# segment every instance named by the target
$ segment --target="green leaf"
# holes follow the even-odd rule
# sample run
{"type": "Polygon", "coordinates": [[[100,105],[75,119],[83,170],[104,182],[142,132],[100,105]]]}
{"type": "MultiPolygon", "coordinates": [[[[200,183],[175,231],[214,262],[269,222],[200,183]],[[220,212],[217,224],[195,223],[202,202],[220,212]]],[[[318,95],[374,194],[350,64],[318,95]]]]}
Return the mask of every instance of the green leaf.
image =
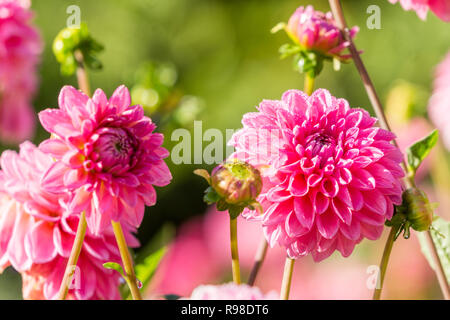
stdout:
{"type": "Polygon", "coordinates": [[[231,219],[236,219],[242,212],[245,208],[246,207],[238,206],[234,206],[230,205],[228,209],[229,214],[231,219]]]}
{"type": "Polygon", "coordinates": [[[283,59],[296,54],[300,52],[301,50],[301,49],[298,45],[290,44],[283,44],[279,49],[279,51],[281,59],[283,59]]]}
{"type": "Polygon", "coordinates": [[[167,300],[178,300],[183,297],[181,297],[181,296],[173,294],[166,294],[168,295],[164,295],[164,298],[167,300]]]}
{"type": "Polygon", "coordinates": [[[434,147],[438,140],[439,135],[437,130],[435,130],[426,137],[416,142],[407,149],[408,166],[408,170],[414,175],[417,170],[422,162],[430,152],[433,147],[434,147]]]}
{"type": "Polygon", "coordinates": [[[103,264],[103,267],[110,270],[114,270],[118,272],[123,276],[124,276],[124,272],[122,266],[120,264],[113,262],[108,262],[103,264]]]}
{"type": "Polygon", "coordinates": [[[163,247],[146,257],[143,262],[135,266],[136,277],[142,284],[142,290],[145,290],[146,286],[149,284],[155,273],[157,268],[167,251],[166,247],[163,247]]]}
{"type": "MultiPolygon", "coordinates": [[[[450,222],[436,216],[434,219],[432,226],[430,230],[433,241],[435,245],[448,282],[450,283],[450,222]]],[[[425,256],[433,269],[435,269],[435,266],[431,258],[431,253],[429,249],[425,240],[425,235],[422,233],[418,233],[419,238],[422,251],[425,256]]]]}
{"type": "Polygon", "coordinates": [[[208,187],[205,192],[204,199],[204,201],[208,204],[212,204],[217,202],[222,198],[217,193],[212,187],[208,187]]]}

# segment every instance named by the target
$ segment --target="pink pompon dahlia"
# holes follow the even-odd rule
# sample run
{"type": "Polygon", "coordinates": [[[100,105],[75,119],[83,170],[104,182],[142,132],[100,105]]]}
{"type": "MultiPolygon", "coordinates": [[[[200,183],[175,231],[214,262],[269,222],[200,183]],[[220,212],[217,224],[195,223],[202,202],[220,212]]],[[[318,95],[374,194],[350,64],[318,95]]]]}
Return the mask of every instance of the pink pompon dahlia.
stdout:
{"type": "Polygon", "coordinates": [[[447,149],[450,150],[450,127],[448,123],[450,111],[450,51],[442,62],[438,66],[436,69],[433,93],[428,104],[428,112],[431,119],[436,126],[440,131],[440,133],[447,149]]]}
{"type": "Polygon", "coordinates": [[[38,114],[45,129],[53,135],[40,145],[41,150],[51,155],[56,160],[44,176],[42,183],[48,192],[57,192],[64,189],[72,193],[69,206],[71,212],[79,213],[85,210],[89,229],[97,235],[112,221],[122,221],[134,227],[138,227],[142,221],[145,205],[154,205],[156,201],[156,193],[153,186],[164,186],[170,183],[171,174],[164,160],[169,154],[167,150],[161,147],[164,138],[162,134],[153,132],[156,127],[148,117],[144,116],[143,108],[138,105],[132,106],[129,91],[125,86],[120,86],[108,101],[103,91],[98,89],[91,99],[81,92],[67,85],[61,91],[59,98],[59,109],[48,109],[38,114]]]}
{"type": "Polygon", "coordinates": [[[0,0],[0,139],[7,143],[14,143],[23,141],[33,135],[36,120],[31,102],[37,84],[36,73],[37,66],[42,49],[42,41],[36,29],[31,23],[32,13],[29,9],[29,1],[7,0],[0,0]]]}
{"type": "Polygon", "coordinates": [[[401,204],[402,187],[399,179],[404,175],[399,164],[402,160],[402,153],[389,142],[395,137],[393,133],[374,126],[376,119],[363,109],[352,109],[346,100],[333,97],[327,90],[319,89],[309,96],[298,90],[287,91],[280,101],[265,100],[259,105],[258,112],[246,114],[243,119],[244,127],[233,136],[229,143],[237,150],[232,156],[248,162],[261,170],[263,177],[263,190],[258,199],[264,209],[263,216],[247,209],[243,213],[244,217],[261,220],[266,238],[272,247],[277,243],[285,248],[292,259],[310,254],[318,261],[330,256],[337,248],[345,258],[351,254],[356,244],[364,238],[374,240],[380,237],[386,219],[390,219],[393,214],[393,204],[401,204]]]}
{"type": "Polygon", "coordinates": [[[450,0],[390,0],[388,1],[394,4],[400,2],[403,9],[407,11],[411,10],[415,10],[420,19],[425,20],[429,9],[433,11],[440,19],[446,22],[450,22],[450,0]]]}
{"type": "MultiPolygon", "coordinates": [[[[300,45],[303,49],[312,50],[322,54],[328,57],[337,58],[342,60],[350,58],[352,56],[341,54],[345,49],[349,47],[349,42],[345,41],[339,28],[338,28],[331,12],[324,13],[316,10],[311,5],[306,7],[300,6],[290,18],[285,29],[288,34],[294,42],[300,45]]],[[[357,34],[359,28],[355,26],[349,31],[352,38],[357,34]]]]}
{"type": "Polygon", "coordinates": [[[233,283],[227,283],[229,284],[217,285],[203,285],[198,287],[193,291],[191,295],[190,300],[277,300],[278,296],[276,292],[272,291],[265,295],[257,288],[245,284],[237,285],[233,283]]]}
{"type": "MultiPolygon", "coordinates": [[[[40,182],[43,175],[53,163],[53,159],[28,142],[21,145],[19,154],[12,151],[5,151],[0,158],[1,169],[0,176],[0,272],[10,265],[21,273],[23,282],[23,294],[25,299],[53,299],[57,296],[74,240],[80,215],[70,214],[67,209],[67,193],[49,193],[42,188],[40,182]]],[[[69,293],[69,299],[120,299],[118,288],[120,275],[116,272],[103,268],[103,263],[112,261],[119,263],[120,258],[112,228],[108,228],[99,237],[87,232],[69,293]]],[[[125,226],[125,232],[129,245],[134,247],[139,244],[132,234],[133,228],[125,226]]]]}

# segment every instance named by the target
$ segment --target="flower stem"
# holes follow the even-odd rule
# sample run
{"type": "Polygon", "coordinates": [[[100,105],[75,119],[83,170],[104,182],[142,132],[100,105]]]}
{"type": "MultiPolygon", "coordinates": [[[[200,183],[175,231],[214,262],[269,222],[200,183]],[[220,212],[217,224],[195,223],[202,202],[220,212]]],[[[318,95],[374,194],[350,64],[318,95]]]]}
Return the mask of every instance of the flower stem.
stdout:
{"type": "Polygon", "coordinates": [[[130,289],[133,300],[142,300],[142,298],[137,284],[137,280],[135,274],[131,257],[126,242],[120,222],[112,221],[113,230],[115,235],[124,268],[125,275],[125,279],[130,289]]]}
{"type": "Polygon", "coordinates": [[[257,275],[261,267],[266,255],[268,247],[268,244],[264,236],[260,243],[255,256],[254,263],[248,281],[248,285],[253,286],[256,280],[257,275]]]}
{"type": "Polygon", "coordinates": [[[76,266],[81,252],[84,239],[86,233],[87,225],[85,216],[85,212],[83,211],[80,216],[79,224],[78,225],[76,235],[68,261],[64,274],[64,275],[58,295],[58,300],[65,300],[69,291],[69,287],[72,281],[72,278],[76,270],[76,266]]]}
{"type": "MultiPolygon", "coordinates": [[[[374,86],[366,69],[357,49],[356,48],[350,35],[348,29],[345,19],[340,0],[328,0],[337,24],[346,40],[350,44],[349,49],[356,67],[360,75],[368,96],[382,128],[391,131],[384,112],[381,103],[374,86]]],[[[435,271],[443,294],[446,299],[450,299],[448,294],[449,290],[448,282],[439,280],[440,279],[446,279],[445,274],[434,243],[431,237],[430,231],[426,231],[426,242],[432,254],[433,263],[436,266],[435,271]]],[[[414,186],[414,179],[408,172],[405,160],[403,158],[402,167],[405,172],[405,176],[404,183],[407,189],[414,186]]],[[[392,143],[397,146],[395,139],[392,143]]]]}
{"type": "Polygon", "coordinates": [[[292,279],[293,271],[295,260],[288,257],[286,259],[281,288],[280,295],[280,300],[289,300],[289,297],[292,279]]]}
{"type": "Polygon", "coordinates": [[[77,78],[79,87],[86,95],[90,97],[91,93],[88,76],[84,61],[84,57],[81,51],[79,50],[74,51],[75,58],[78,64],[77,73],[77,78]]]}
{"type": "Polygon", "coordinates": [[[314,89],[315,78],[309,74],[307,72],[305,75],[304,88],[304,92],[310,96],[313,93],[314,89]]]}
{"type": "Polygon", "coordinates": [[[232,266],[232,270],[233,280],[236,284],[240,284],[241,282],[240,274],[239,257],[238,251],[237,236],[237,218],[231,219],[230,217],[230,234],[231,246],[232,266]]]}
{"type": "Polygon", "coordinates": [[[377,285],[374,292],[373,296],[373,300],[380,300],[382,290],[385,276],[389,259],[393,246],[395,240],[395,236],[398,230],[398,227],[392,227],[389,234],[384,250],[382,258],[380,264],[380,270],[377,281],[377,285]]]}

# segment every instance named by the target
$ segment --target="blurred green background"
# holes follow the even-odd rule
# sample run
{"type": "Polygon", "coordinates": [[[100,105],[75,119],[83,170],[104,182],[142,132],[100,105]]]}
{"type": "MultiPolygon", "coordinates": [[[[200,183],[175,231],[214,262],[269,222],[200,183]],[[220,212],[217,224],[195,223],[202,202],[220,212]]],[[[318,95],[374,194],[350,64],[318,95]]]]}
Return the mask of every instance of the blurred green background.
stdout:
{"type": "MultiPolygon", "coordinates": [[[[132,87],[135,81],[135,72],[145,62],[150,60],[173,63],[178,70],[177,89],[186,94],[197,96],[203,101],[205,108],[199,119],[203,121],[203,129],[214,128],[239,128],[242,115],[252,110],[263,99],[278,99],[286,89],[302,88],[303,78],[292,70],[291,59],[279,60],[278,48],[288,40],[283,33],[271,34],[270,29],[280,21],[286,21],[298,6],[311,3],[319,10],[328,11],[328,2],[324,0],[304,1],[290,0],[153,0],[42,0],[34,1],[35,23],[40,29],[45,42],[45,48],[40,69],[40,88],[34,103],[36,111],[57,106],[58,92],[64,84],[76,85],[76,78],[63,78],[51,50],[52,39],[66,25],[68,5],[77,4],[81,9],[82,21],[87,22],[93,36],[105,45],[105,50],[100,56],[105,69],[90,74],[92,88],[102,88],[109,96],[120,83],[132,87]]],[[[414,12],[404,12],[399,5],[394,6],[385,1],[375,1],[381,7],[381,30],[370,30],[366,27],[367,9],[374,1],[344,0],[344,5],[348,23],[361,27],[356,39],[357,47],[364,51],[363,58],[383,101],[396,80],[405,79],[427,90],[431,90],[433,69],[450,48],[450,28],[430,13],[426,22],[419,20],[414,12]]],[[[158,204],[149,209],[138,235],[144,247],[164,224],[173,223],[176,227],[191,216],[202,214],[206,208],[201,199],[205,183],[193,174],[194,165],[175,165],[168,160],[174,177],[171,185],[158,191],[158,204]]],[[[355,107],[363,107],[370,110],[370,105],[355,68],[344,64],[340,72],[333,72],[328,64],[316,82],[318,87],[327,88],[336,96],[346,98],[355,107]]],[[[0,298],[20,298],[20,279],[9,269],[0,279],[0,298]]],[[[36,144],[47,137],[40,126],[35,139],[36,144]]],[[[170,125],[166,131],[166,147],[170,150],[174,143],[170,141],[170,125]]],[[[426,102],[425,98],[419,112],[425,112],[426,102]]]]}

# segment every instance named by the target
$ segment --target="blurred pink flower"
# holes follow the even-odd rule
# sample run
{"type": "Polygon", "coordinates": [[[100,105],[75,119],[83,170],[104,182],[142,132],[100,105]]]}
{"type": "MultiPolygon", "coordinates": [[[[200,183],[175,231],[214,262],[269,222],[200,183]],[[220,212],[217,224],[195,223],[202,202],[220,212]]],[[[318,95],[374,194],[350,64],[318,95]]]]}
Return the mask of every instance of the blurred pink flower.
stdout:
{"type": "MultiPolygon", "coordinates": [[[[51,194],[42,189],[40,181],[44,173],[54,163],[51,157],[43,153],[31,143],[25,141],[20,148],[20,155],[12,151],[6,151],[1,155],[0,188],[0,271],[11,265],[22,274],[24,299],[55,299],[58,292],[74,240],[79,219],[79,215],[69,214],[65,203],[67,199],[66,193],[51,194]]],[[[113,233],[110,227],[99,237],[87,232],[75,274],[74,288],[69,291],[70,299],[120,299],[118,288],[120,275],[116,272],[103,268],[103,263],[112,261],[120,263],[120,258],[113,233]]],[[[131,233],[132,228],[126,227],[125,232],[130,246],[136,247],[138,243],[131,233]]]]}
{"type": "Polygon", "coordinates": [[[425,20],[429,9],[430,9],[442,20],[446,22],[450,22],[450,1],[446,0],[390,0],[388,1],[394,4],[399,1],[404,10],[415,10],[420,19],[425,20]]]}
{"type": "Polygon", "coordinates": [[[442,62],[437,66],[435,76],[433,93],[429,101],[428,110],[429,115],[432,121],[440,131],[440,135],[447,149],[450,150],[450,127],[448,124],[448,116],[450,113],[450,51],[442,62]]]}
{"type": "Polygon", "coordinates": [[[200,286],[193,291],[190,300],[278,300],[278,296],[276,292],[273,291],[266,294],[263,294],[258,288],[249,286],[245,284],[237,285],[233,283],[227,283],[229,284],[217,285],[204,285],[200,286]]]}
{"type": "Polygon", "coordinates": [[[148,117],[144,116],[143,108],[138,105],[132,107],[129,91],[125,86],[119,86],[108,101],[104,92],[99,89],[95,92],[92,99],[74,88],[67,86],[61,90],[59,98],[59,109],[49,109],[42,111],[39,115],[42,124],[46,130],[52,133],[52,137],[40,145],[41,150],[52,155],[56,159],[43,178],[43,187],[52,192],[65,189],[73,192],[69,207],[71,212],[78,213],[85,210],[89,229],[95,234],[99,234],[111,223],[111,219],[115,221],[122,221],[134,227],[138,227],[142,221],[145,205],[150,206],[156,204],[156,193],[153,186],[164,186],[170,183],[171,174],[164,160],[170,153],[162,147],[164,135],[153,132],[156,127],[148,117]]]}
{"type": "Polygon", "coordinates": [[[321,261],[338,249],[345,258],[351,254],[356,244],[364,238],[374,240],[379,238],[383,230],[385,220],[392,217],[394,204],[400,204],[402,191],[400,182],[403,172],[399,164],[404,156],[389,142],[396,136],[392,133],[375,126],[376,121],[364,109],[351,109],[346,100],[333,97],[327,90],[319,89],[309,96],[298,90],[290,90],[284,94],[281,101],[266,100],[261,103],[257,112],[244,115],[243,122],[244,128],[237,132],[229,142],[237,150],[233,156],[261,168],[264,179],[264,189],[258,199],[265,211],[262,216],[247,209],[242,214],[249,219],[262,221],[264,232],[271,247],[278,244],[286,248],[289,256],[295,258],[311,254],[316,261],[321,261]]]}
{"type": "Polygon", "coordinates": [[[0,0],[0,139],[7,143],[13,143],[20,142],[32,136],[35,128],[35,118],[31,101],[37,84],[36,73],[36,69],[42,49],[42,41],[35,27],[31,25],[30,21],[32,17],[28,1],[6,0],[0,0]]]}
{"type": "MultiPolygon", "coordinates": [[[[289,36],[304,49],[316,51],[326,56],[339,58],[340,59],[348,59],[352,55],[343,55],[342,51],[349,47],[349,42],[345,41],[340,30],[337,26],[331,12],[324,13],[314,10],[312,5],[306,7],[300,6],[290,18],[286,27],[286,30],[289,36]]],[[[359,30],[359,27],[354,27],[349,31],[352,38],[356,35],[359,30]]]]}

